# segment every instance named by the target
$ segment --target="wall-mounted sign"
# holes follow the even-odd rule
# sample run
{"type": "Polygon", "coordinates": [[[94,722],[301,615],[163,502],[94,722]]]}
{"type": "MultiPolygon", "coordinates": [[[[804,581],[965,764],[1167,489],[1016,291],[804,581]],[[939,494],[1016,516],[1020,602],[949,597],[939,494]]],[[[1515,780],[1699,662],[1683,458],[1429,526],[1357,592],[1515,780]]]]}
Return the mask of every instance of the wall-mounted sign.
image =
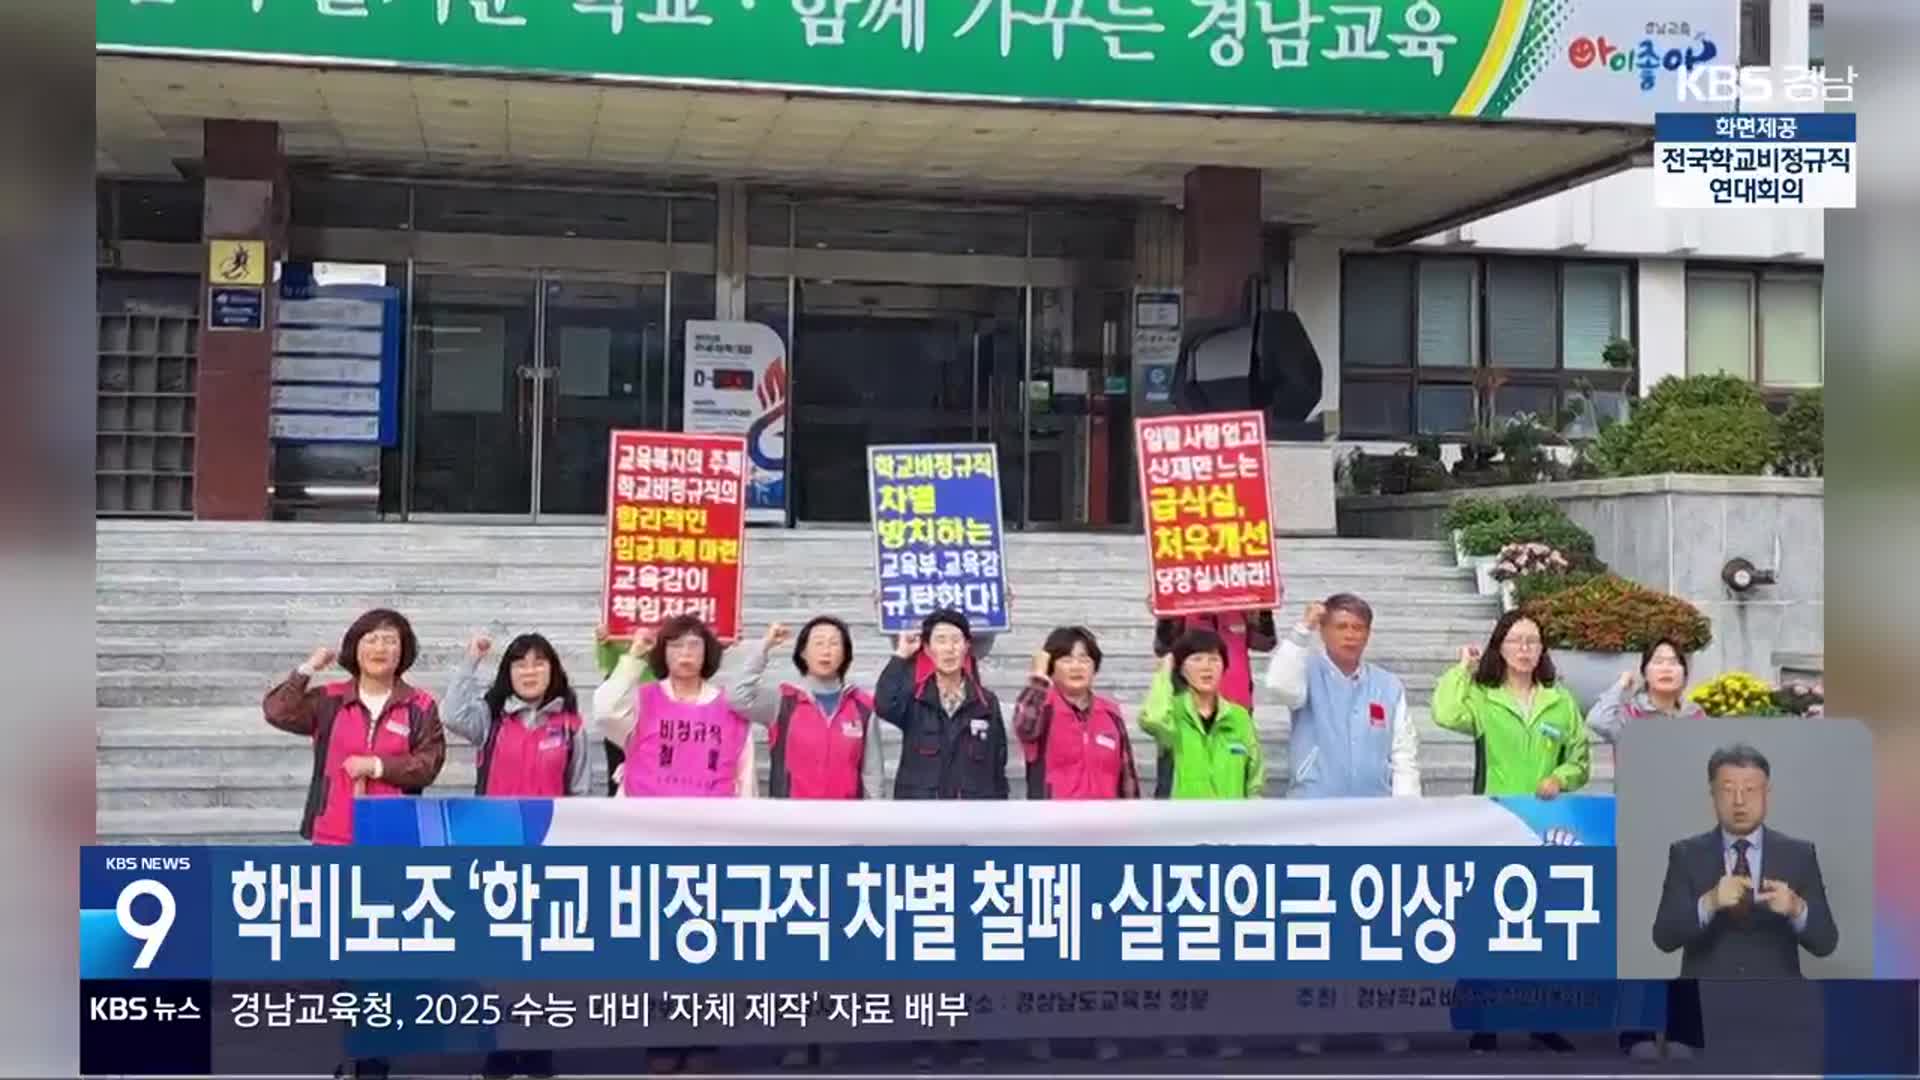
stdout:
{"type": "Polygon", "coordinates": [[[208,284],[215,286],[264,286],[267,282],[268,268],[265,242],[256,240],[210,239],[208,243],[208,284]]]}
{"type": "Polygon", "coordinates": [[[265,326],[265,290],[259,287],[216,287],[209,288],[207,319],[209,331],[262,331],[265,326]]]}
{"type": "Polygon", "coordinates": [[[398,444],[401,318],[399,289],[384,286],[323,284],[307,264],[287,264],[280,278],[280,299],[275,310],[271,435],[277,441],[293,443],[351,443],[393,446],[398,444]]]}

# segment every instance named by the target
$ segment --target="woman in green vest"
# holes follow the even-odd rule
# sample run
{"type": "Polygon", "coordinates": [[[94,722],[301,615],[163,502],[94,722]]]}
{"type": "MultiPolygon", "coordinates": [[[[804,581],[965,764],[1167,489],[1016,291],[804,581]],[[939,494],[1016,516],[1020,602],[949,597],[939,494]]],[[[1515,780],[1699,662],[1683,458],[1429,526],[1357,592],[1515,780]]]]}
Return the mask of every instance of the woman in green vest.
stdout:
{"type": "MultiPolygon", "coordinates": [[[[1440,678],[1432,702],[1432,718],[1439,727],[1474,737],[1476,765],[1473,790],[1475,794],[1550,799],[1585,786],[1590,774],[1589,739],[1585,719],[1572,695],[1558,681],[1538,623],[1515,610],[1498,620],[1484,651],[1471,646],[1462,649],[1460,663],[1440,678]]],[[[1561,1054],[1575,1049],[1564,1036],[1549,1032],[1532,1033],[1534,1043],[1561,1054]]],[[[1482,1031],[1471,1036],[1470,1049],[1480,1054],[1497,1050],[1497,1035],[1482,1031]]]]}
{"type": "Polygon", "coordinates": [[[1484,651],[1470,646],[1461,651],[1461,662],[1442,676],[1434,692],[1431,715],[1439,727],[1473,736],[1476,747],[1475,794],[1503,796],[1534,795],[1545,800],[1584,787],[1590,775],[1589,740],[1585,720],[1571,693],[1557,684],[1555,671],[1537,623],[1516,610],[1500,618],[1484,651]]]}
{"type": "Polygon", "coordinates": [[[1264,792],[1267,772],[1250,712],[1220,694],[1228,654],[1225,642],[1211,630],[1191,630],[1180,636],[1158,666],[1140,715],[1141,727],[1155,739],[1174,774],[1168,797],[1175,799],[1243,799],[1260,797],[1264,792]]]}

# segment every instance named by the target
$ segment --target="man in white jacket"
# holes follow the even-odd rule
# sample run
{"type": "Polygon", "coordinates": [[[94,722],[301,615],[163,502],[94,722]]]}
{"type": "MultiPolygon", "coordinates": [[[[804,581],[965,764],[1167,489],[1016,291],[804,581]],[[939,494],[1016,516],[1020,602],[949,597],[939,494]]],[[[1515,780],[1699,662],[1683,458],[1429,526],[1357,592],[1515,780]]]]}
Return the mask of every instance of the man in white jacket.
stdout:
{"type": "MultiPolygon", "coordinates": [[[[1358,596],[1344,593],[1310,604],[1304,617],[1279,643],[1266,675],[1266,686],[1290,712],[1290,798],[1420,796],[1418,731],[1411,717],[1403,684],[1397,676],[1363,659],[1373,626],[1373,609],[1358,596]]],[[[1382,1044],[1392,1053],[1406,1050],[1405,1037],[1385,1036],[1382,1044]]],[[[1297,1043],[1300,1053],[1319,1054],[1323,1046],[1316,1038],[1297,1043]]]]}

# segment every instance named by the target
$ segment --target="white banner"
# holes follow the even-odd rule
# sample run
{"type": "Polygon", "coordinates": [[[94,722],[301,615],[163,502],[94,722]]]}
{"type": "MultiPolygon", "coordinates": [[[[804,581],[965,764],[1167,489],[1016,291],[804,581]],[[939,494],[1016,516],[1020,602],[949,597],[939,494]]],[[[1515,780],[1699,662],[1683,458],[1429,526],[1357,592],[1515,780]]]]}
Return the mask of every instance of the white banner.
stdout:
{"type": "Polygon", "coordinates": [[[683,431],[690,433],[742,435],[748,440],[747,521],[785,524],[786,512],[787,367],[784,344],[773,329],[757,322],[687,321],[683,406],[683,431]]]}

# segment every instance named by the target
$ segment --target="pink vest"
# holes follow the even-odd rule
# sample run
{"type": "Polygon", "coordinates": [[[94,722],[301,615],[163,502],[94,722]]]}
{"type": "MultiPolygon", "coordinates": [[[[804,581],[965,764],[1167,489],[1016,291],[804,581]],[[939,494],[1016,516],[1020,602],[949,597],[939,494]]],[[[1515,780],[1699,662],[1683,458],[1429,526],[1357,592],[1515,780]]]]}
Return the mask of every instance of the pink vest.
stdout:
{"type": "Polygon", "coordinates": [[[624,767],[623,794],[629,797],[736,797],[738,762],[748,736],[749,721],[733,710],[722,694],[705,705],[676,702],[667,692],[664,682],[652,682],[638,688],[637,723],[627,743],[624,767]]]}
{"type": "Polygon", "coordinates": [[[1024,751],[1030,764],[1045,753],[1046,798],[1060,800],[1102,800],[1119,798],[1121,779],[1130,769],[1128,736],[1118,707],[1112,701],[1096,696],[1090,706],[1086,722],[1056,688],[1048,693],[1047,705],[1050,715],[1044,744],[1027,744],[1024,751]]]}
{"type": "Polygon", "coordinates": [[[1250,710],[1253,706],[1253,683],[1250,651],[1248,645],[1249,621],[1243,613],[1234,612],[1220,615],[1187,616],[1186,622],[1187,628],[1205,628],[1214,630],[1224,640],[1227,651],[1227,664],[1221,680],[1220,692],[1225,698],[1250,710]]]}
{"type": "MultiPolygon", "coordinates": [[[[325,733],[326,757],[322,778],[323,804],[313,823],[312,842],[318,845],[345,845],[353,842],[353,817],[354,781],[345,773],[344,762],[348,757],[372,754],[382,756],[404,756],[411,753],[412,721],[415,708],[430,708],[433,698],[423,690],[412,690],[410,696],[395,695],[387,704],[378,722],[372,722],[364,705],[357,702],[337,708],[325,733]]],[[[370,778],[365,781],[364,796],[391,796],[405,793],[396,786],[370,778]]],[[[345,680],[328,685],[327,692],[342,699],[354,690],[353,681],[345,680]]]]}
{"type": "Polygon", "coordinates": [[[480,751],[478,764],[483,778],[480,794],[490,796],[534,798],[562,797],[566,795],[572,737],[584,724],[577,714],[561,712],[548,716],[543,724],[530,729],[518,715],[507,715],[497,720],[488,745],[480,751]]]}
{"type": "Polygon", "coordinates": [[[780,688],[782,705],[769,731],[769,744],[776,763],[773,796],[777,798],[819,799],[853,799],[862,798],[862,766],[869,723],[874,710],[870,696],[850,686],[842,692],[835,716],[825,716],[809,691],[787,683],[780,688]]]}

